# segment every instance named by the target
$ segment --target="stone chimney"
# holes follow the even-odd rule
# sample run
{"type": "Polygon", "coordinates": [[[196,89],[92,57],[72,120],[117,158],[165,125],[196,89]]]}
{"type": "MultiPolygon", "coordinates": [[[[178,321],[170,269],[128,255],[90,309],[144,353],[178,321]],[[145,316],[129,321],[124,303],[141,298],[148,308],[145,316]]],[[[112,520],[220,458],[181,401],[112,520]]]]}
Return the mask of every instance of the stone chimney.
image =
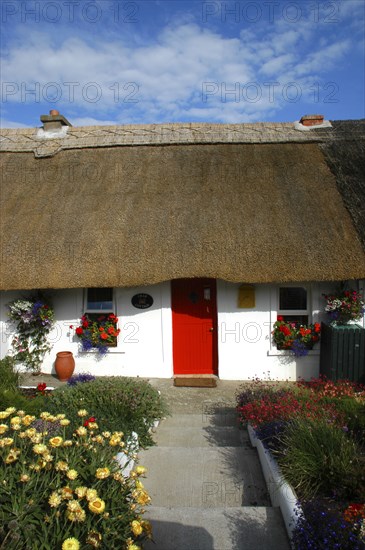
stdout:
{"type": "Polygon", "coordinates": [[[43,128],[44,132],[54,132],[61,129],[66,126],[72,126],[68,120],[63,116],[59,114],[59,111],[55,110],[50,110],[49,115],[41,115],[40,119],[43,124],[43,128]]]}
{"type": "Polygon", "coordinates": [[[323,124],[324,120],[324,115],[315,114],[311,114],[309,115],[305,115],[300,119],[300,123],[304,126],[314,126],[323,124]]]}

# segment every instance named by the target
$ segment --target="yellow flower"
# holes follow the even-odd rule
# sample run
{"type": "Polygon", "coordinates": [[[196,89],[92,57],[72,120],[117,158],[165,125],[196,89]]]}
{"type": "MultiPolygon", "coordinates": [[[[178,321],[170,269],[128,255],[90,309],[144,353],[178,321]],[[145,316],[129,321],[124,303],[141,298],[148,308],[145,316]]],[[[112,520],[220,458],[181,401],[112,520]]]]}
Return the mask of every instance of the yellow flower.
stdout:
{"type": "Polygon", "coordinates": [[[90,511],[95,513],[100,514],[104,511],[105,507],[105,502],[99,498],[95,498],[94,500],[90,501],[88,506],[90,511]]]}
{"type": "Polygon", "coordinates": [[[78,500],[76,500],[72,499],[74,500],[69,500],[69,502],[67,504],[67,509],[72,512],[78,512],[82,509],[80,505],[78,500]]]}
{"type": "Polygon", "coordinates": [[[13,416],[15,417],[11,418],[10,423],[11,425],[16,424],[20,424],[21,422],[21,418],[18,416],[13,416]]]}
{"type": "Polygon", "coordinates": [[[68,462],[62,461],[58,461],[55,466],[55,469],[58,471],[66,471],[70,468],[69,467],[67,463],[68,462]]]}
{"type": "Polygon", "coordinates": [[[62,545],[62,550],[78,550],[80,549],[80,545],[78,540],[76,538],[72,537],[65,540],[62,545]]]}
{"type": "Polygon", "coordinates": [[[93,499],[97,498],[97,491],[94,489],[87,489],[86,496],[87,500],[90,501],[95,500],[93,499]]]}
{"type": "Polygon", "coordinates": [[[112,435],[109,441],[109,444],[112,446],[117,446],[121,441],[121,440],[120,436],[112,435]]]}
{"type": "Polygon", "coordinates": [[[88,428],[89,430],[98,429],[98,424],[95,422],[89,422],[88,424],[88,428]]]}
{"type": "Polygon", "coordinates": [[[20,482],[26,483],[27,482],[30,480],[30,476],[26,474],[22,474],[20,477],[20,482]]]}
{"type": "Polygon", "coordinates": [[[96,442],[100,444],[104,442],[104,438],[99,434],[100,435],[97,435],[94,439],[96,442]]]}
{"type": "Polygon", "coordinates": [[[62,413],[60,413],[56,415],[56,419],[59,420],[65,419],[65,417],[66,415],[62,413]]]}
{"type": "Polygon", "coordinates": [[[95,474],[98,479],[105,479],[110,476],[110,470],[107,468],[99,468],[96,470],[96,474],[95,474]]]}
{"type": "Polygon", "coordinates": [[[0,419],[5,419],[9,417],[11,413],[4,411],[0,411],[0,419]]]}
{"type": "Polygon", "coordinates": [[[112,434],[108,431],[104,431],[106,432],[102,432],[102,434],[105,438],[109,438],[111,435],[112,434]]]}
{"type": "Polygon", "coordinates": [[[8,427],[6,424],[0,424],[0,435],[4,434],[9,428],[8,427]]]}
{"type": "Polygon", "coordinates": [[[17,413],[17,415],[23,417],[25,415],[25,411],[23,410],[18,410],[17,413]]]}
{"type": "Polygon", "coordinates": [[[16,450],[17,449],[12,449],[9,453],[5,460],[5,463],[8,464],[12,463],[17,460],[19,455],[20,455],[20,451],[16,450]]]}
{"type": "Polygon", "coordinates": [[[136,489],[144,489],[144,485],[143,484],[140,480],[136,480],[135,485],[136,489]]]}
{"type": "Polygon", "coordinates": [[[49,445],[52,447],[57,447],[61,446],[63,442],[63,438],[59,436],[58,436],[51,438],[49,441],[49,445]]]}
{"type": "Polygon", "coordinates": [[[117,481],[122,482],[124,482],[124,478],[122,474],[119,472],[117,472],[113,474],[113,478],[117,481]]]}
{"type": "Polygon", "coordinates": [[[63,443],[63,447],[69,447],[73,445],[73,441],[71,440],[65,440],[63,443]]]}
{"type": "Polygon", "coordinates": [[[137,502],[137,503],[143,506],[148,504],[150,501],[151,500],[148,494],[145,490],[141,489],[143,490],[137,490],[132,493],[133,499],[134,497],[137,502]]]}
{"type": "Polygon", "coordinates": [[[54,508],[58,507],[61,503],[62,500],[60,495],[56,492],[52,492],[52,493],[49,498],[48,502],[50,506],[54,508]]]}
{"type": "MultiPolygon", "coordinates": [[[[25,415],[22,419],[22,424],[26,426],[28,426],[34,421],[36,417],[31,415],[25,415]]],[[[33,429],[34,431],[36,430],[34,429],[33,429]]]]}
{"type": "Polygon", "coordinates": [[[51,460],[52,462],[54,457],[49,453],[45,453],[43,456],[44,461],[47,463],[51,462],[51,460]]]}
{"type": "Polygon", "coordinates": [[[91,531],[88,535],[86,541],[86,543],[95,548],[99,547],[102,539],[102,535],[100,533],[93,531],[91,531]]]}
{"type": "Polygon", "coordinates": [[[28,436],[26,437],[32,438],[37,433],[35,428],[28,428],[25,432],[25,434],[28,436]]]}
{"type": "Polygon", "coordinates": [[[87,492],[87,487],[77,487],[75,490],[75,492],[78,498],[80,498],[80,499],[85,497],[87,492]]]}
{"type": "Polygon", "coordinates": [[[16,408],[14,407],[7,407],[9,408],[5,409],[5,412],[9,414],[11,414],[15,412],[16,410],[16,408]]]}
{"type": "Polygon", "coordinates": [[[12,424],[12,429],[16,431],[21,429],[21,425],[19,424],[12,424]]]}
{"type": "Polygon", "coordinates": [[[79,410],[77,414],[78,414],[78,416],[82,417],[80,418],[88,416],[88,412],[84,409],[80,409],[82,410],[79,410]]]}
{"type": "Polygon", "coordinates": [[[85,511],[81,508],[80,509],[74,512],[72,511],[68,511],[66,512],[66,516],[69,521],[76,522],[81,522],[85,521],[86,517],[86,515],[85,511]]]}
{"type": "Polygon", "coordinates": [[[67,477],[71,480],[75,480],[78,476],[78,472],[76,470],[72,469],[70,469],[67,473],[67,477]]]}
{"type": "Polygon", "coordinates": [[[136,466],[134,470],[135,471],[137,475],[144,475],[147,471],[147,469],[143,466],[136,466]]]}
{"type": "Polygon", "coordinates": [[[42,454],[48,452],[48,449],[46,445],[44,444],[35,444],[33,447],[33,452],[37,454],[42,454]]]}
{"type": "Polygon", "coordinates": [[[33,442],[31,443],[37,444],[41,442],[42,440],[42,435],[38,433],[36,434],[29,439],[33,442]]]}
{"type": "Polygon", "coordinates": [[[60,420],[60,425],[62,426],[66,426],[70,424],[70,420],[69,420],[65,418],[60,420]]]}
{"type": "Polygon", "coordinates": [[[67,500],[72,499],[73,492],[71,488],[67,486],[66,486],[61,489],[61,495],[64,500],[67,500]]]}
{"type": "Polygon", "coordinates": [[[44,411],[46,412],[42,412],[40,415],[40,418],[43,420],[48,420],[51,415],[49,414],[51,413],[44,411]]]}
{"type": "Polygon", "coordinates": [[[77,435],[82,436],[86,435],[87,433],[87,429],[83,426],[81,426],[75,430],[77,434],[77,435]]]}
{"type": "Polygon", "coordinates": [[[131,528],[133,533],[136,537],[142,534],[143,529],[142,528],[141,523],[137,520],[135,520],[131,522],[131,528]]]}
{"type": "Polygon", "coordinates": [[[0,441],[2,441],[3,446],[8,446],[12,445],[14,440],[12,439],[14,438],[4,438],[0,441]]]}

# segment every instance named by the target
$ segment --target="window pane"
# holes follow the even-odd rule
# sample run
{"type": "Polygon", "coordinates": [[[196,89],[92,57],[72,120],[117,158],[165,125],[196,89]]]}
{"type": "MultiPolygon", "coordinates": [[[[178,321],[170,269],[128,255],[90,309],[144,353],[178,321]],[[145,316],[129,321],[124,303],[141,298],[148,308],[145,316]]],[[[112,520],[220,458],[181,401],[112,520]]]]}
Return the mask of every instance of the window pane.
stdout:
{"type": "Polygon", "coordinates": [[[307,292],[305,288],[299,287],[281,287],[279,295],[279,310],[307,310],[307,292]]]}
{"type": "Polygon", "coordinates": [[[113,311],[113,288],[92,288],[87,290],[87,309],[92,310],[113,311]]]}

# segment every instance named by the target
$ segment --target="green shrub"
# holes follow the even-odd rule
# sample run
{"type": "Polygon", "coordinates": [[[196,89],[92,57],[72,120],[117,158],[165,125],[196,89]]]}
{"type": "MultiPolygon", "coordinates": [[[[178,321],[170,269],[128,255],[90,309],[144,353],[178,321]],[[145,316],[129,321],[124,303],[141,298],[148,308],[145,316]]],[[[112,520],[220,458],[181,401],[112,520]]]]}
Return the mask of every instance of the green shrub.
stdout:
{"type": "Polygon", "coordinates": [[[56,550],[97,548],[141,548],[139,543],[149,536],[151,526],[140,518],[144,507],[151,501],[139,478],[146,470],[140,466],[135,467],[128,478],[123,475],[113,455],[126,449],[122,433],[102,431],[104,427],[92,421],[87,427],[83,427],[84,411],[79,412],[79,427],[73,432],[67,418],[62,414],[54,416],[44,412],[38,418],[17,412],[14,407],[0,413],[0,548],[12,550],[56,550]]]}
{"type": "Polygon", "coordinates": [[[14,407],[18,410],[22,410],[29,414],[37,414],[41,412],[47,408],[48,400],[48,396],[44,396],[40,395],[32,399],[24,395],[18,390],[5,390],[0,393],[0,410],[4,410],[9,407],[14,407]]]}
{"type": "Polygon", "coordinates": [[[68,416],[75,427],[77,423],[77,412],[80,408],[85,409],[103,425],[106,430],[120,430],[129,435],[134,431],[138,434],[141,446],[146,446],[152,444],[152,439],[149,433],[149,429],[155,421],[166,415],[166,407],[159,393],[148,382],[136,379],[120,377],[105,377],[73,386],[60,388],[54,391],[51,396],[48,408],[51,412],[66,411],[68,416]]]}
{"type": "Polygon", "coordinates": [[[285,448],[285,452],[277,458],[284,476],[297,492],[298,496],[303,499],[312,498],[318,495],[328,497],[336,496],[341,498],[354,497],[361,489],[361,478],[360,453],[354,441],[345,434],[344,430],[325,419],[318,419],[314,420],[298,418],[289,423],[282,436],[282,442],[285,448]]]}
{"type": "Polygon", "coordinates": [[[13,358],[9,356],[7,356],[0,360],[0,393],[4,390],[16,390],[21,383],[21,375],[15,368],[15,362],[13,358]]]}

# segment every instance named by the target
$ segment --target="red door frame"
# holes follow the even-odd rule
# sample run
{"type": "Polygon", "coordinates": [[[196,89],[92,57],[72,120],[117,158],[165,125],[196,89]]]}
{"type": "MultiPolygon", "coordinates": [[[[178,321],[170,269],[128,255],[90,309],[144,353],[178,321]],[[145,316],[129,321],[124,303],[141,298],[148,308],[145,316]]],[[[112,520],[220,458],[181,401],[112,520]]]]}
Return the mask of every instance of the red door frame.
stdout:
{"type": "Polygon", "coordinates": [[[216,286],[216,279],[197,278],[195,279],[180,279],[171,281],[172,322],[173,326],[173,356],[174,374],[199,375],[207,374],[218,375],[218,348],[216,286]]]}

